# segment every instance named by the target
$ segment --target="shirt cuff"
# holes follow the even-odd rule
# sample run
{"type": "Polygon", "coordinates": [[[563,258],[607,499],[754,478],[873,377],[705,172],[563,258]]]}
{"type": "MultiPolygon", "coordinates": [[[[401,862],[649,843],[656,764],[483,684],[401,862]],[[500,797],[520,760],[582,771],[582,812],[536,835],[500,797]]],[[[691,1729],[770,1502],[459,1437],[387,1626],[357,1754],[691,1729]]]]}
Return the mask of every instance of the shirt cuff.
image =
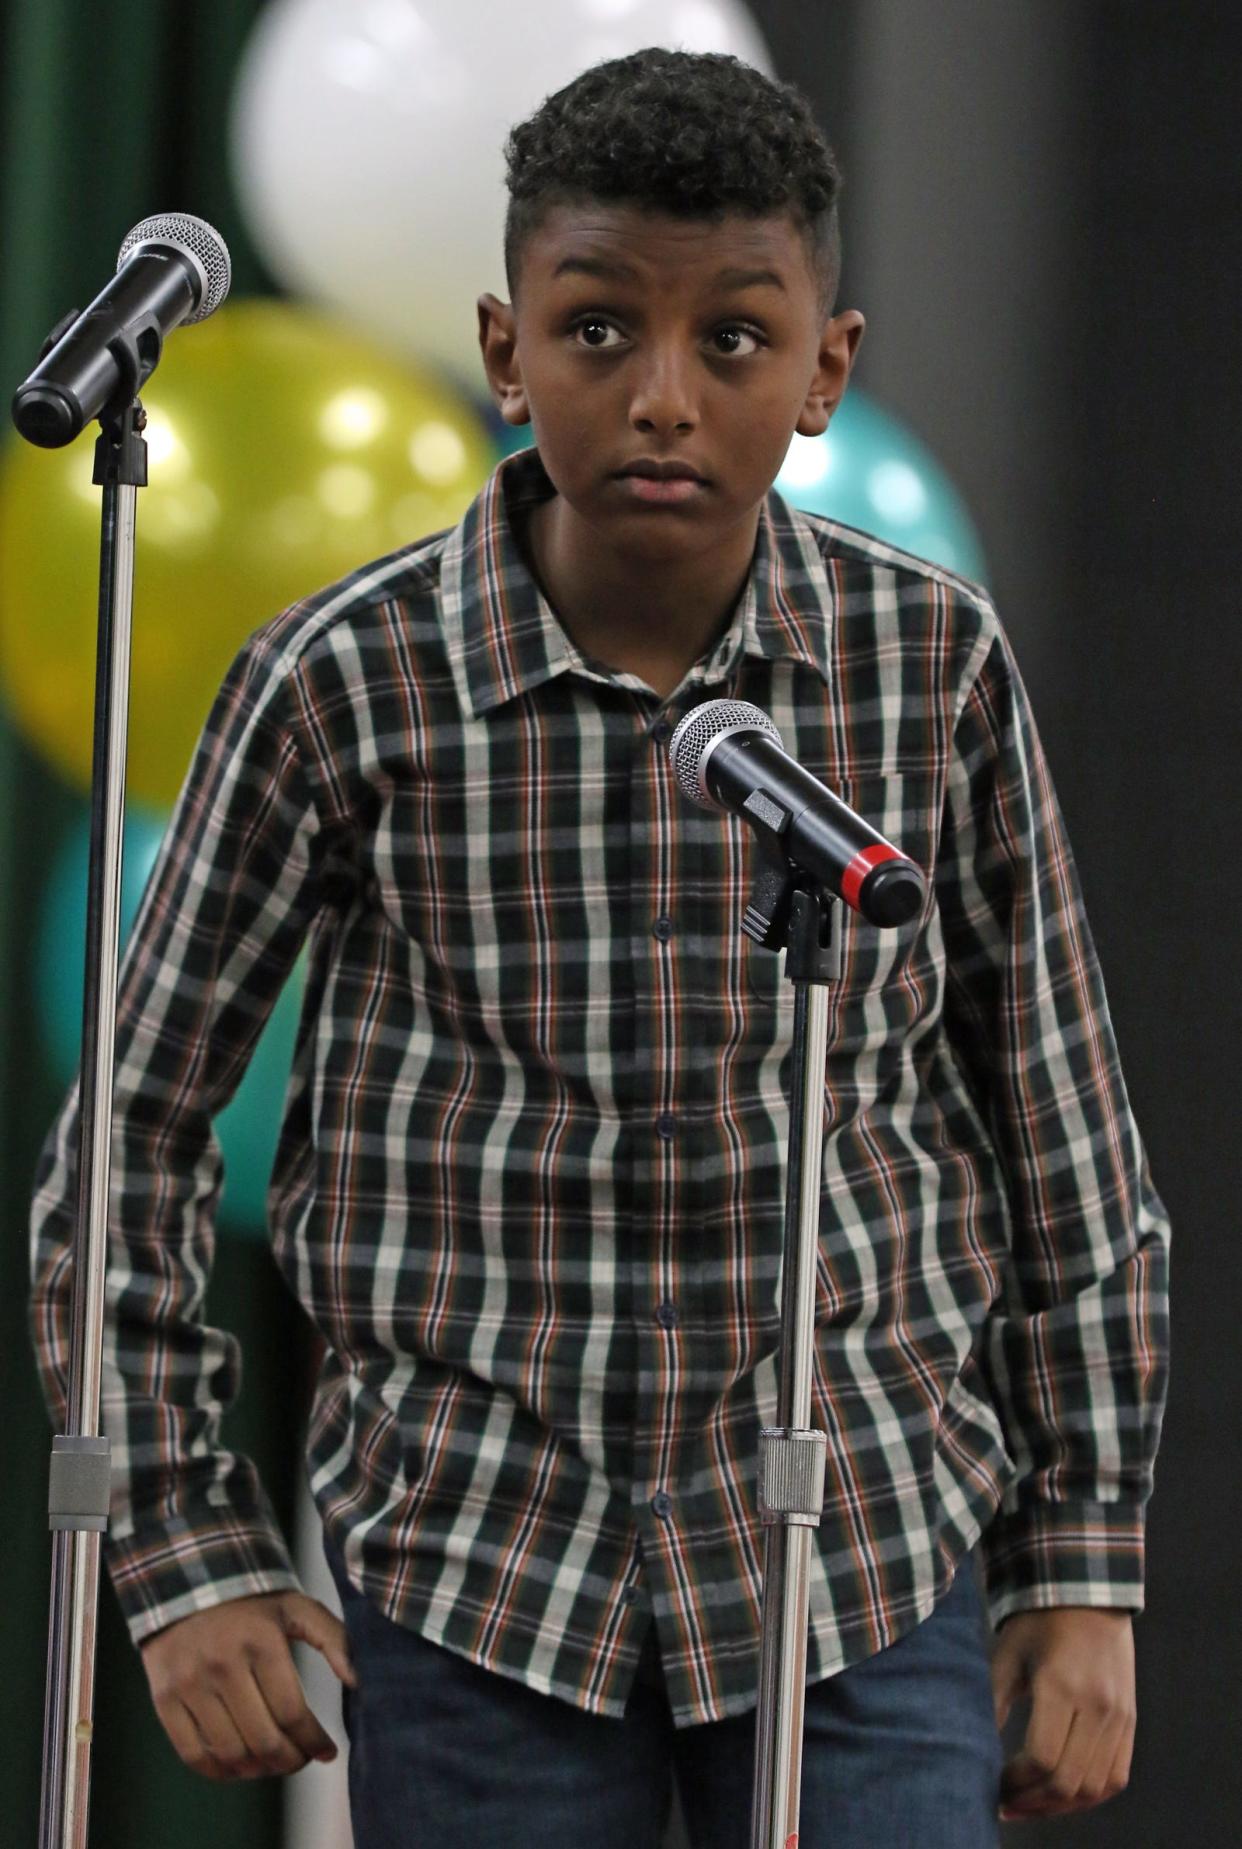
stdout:
{"type": "Polygon", "coordinates": [[[244,1512],[208,1504],[155,1523],[145,1519],[137,1529],[123,1537],[103,1536],[103,1555],[134,1644],[187,1616],[235,1598],[302,1589],[272,1510],[266,1501],[244,1512]]]}
{"type": "Polygon", "coordinates": [[[994,1628],[1018,1611],[1073,1606],[1140,1611],[1144,1608],[1145,1509],[1132,1503],[1075,1500],[1061,1503],[1030,1502],[1013,1511],[1000,1510],[982,1537],[989,1614],[994,1628]]]}

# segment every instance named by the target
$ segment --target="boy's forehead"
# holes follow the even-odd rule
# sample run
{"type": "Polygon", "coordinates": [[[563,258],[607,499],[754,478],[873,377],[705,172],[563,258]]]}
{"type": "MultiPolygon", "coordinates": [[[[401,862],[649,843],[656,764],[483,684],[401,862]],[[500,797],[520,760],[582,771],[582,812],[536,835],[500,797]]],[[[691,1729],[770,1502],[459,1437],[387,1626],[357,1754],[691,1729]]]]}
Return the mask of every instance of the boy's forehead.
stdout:
{"type": "Polygon", "coordinates": [[[548,283],[575,273],[600,273],[611,267],[619,277],[630,271],[636,281],[669,268],[761,270],[772,272],[788,290],[806,267],[805,244],[791,217],[781,214],[759,217],[734,212],[717,219],[690,219],[629,205],[587,202],[554,205],[531,235],[527,251],[530,268],[548,283]]]}

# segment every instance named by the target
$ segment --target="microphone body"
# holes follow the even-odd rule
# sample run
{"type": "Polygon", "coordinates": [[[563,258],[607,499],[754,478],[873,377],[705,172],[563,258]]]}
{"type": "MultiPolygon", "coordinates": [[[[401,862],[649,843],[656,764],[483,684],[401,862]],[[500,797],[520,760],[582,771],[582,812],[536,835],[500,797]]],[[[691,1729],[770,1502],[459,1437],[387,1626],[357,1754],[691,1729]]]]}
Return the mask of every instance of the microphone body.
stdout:
{"type": "Polygon", "coordinates": [[[927,892],[925,878],[918,866],[784,751],[776,726],[762,710],[745,702],[719,700],[691,710],[680,723],[669,746],[673,767],[684,793],[698,803],[741,815],[771,845],[874,925],[891,926],[905,922],[920,910],[927,892]]]}
{"type": "Polygon", "coordinates": [[[226,295],[231,274],[227,247],[212,227],[193,217],[171,214],[141,222],[122,243],[116,275],[55,342],[13,396],[12,420],[23,437],[42,447],[60,447],[72,441],[90,421],[109,409],[123,410],[158,364],[165,335],[182,323],[205,318],[226,295]]]}

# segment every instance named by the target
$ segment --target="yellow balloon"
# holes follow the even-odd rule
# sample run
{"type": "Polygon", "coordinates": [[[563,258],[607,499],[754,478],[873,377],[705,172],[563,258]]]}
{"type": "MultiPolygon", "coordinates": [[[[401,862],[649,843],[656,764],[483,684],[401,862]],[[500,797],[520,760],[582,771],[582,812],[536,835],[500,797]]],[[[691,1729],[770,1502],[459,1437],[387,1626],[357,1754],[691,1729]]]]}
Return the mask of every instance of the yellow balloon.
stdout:
{"type": "MultiPolygon", "coordinates": [[[[290,604],[374,558],[456,522],[495,464],[494,446],[478,412],[464,395],[430,372],[386,352],[315,311],[281,301],[255,298],[226,306],[207,321],[170,337],[158,371],[143,391],[150,485],[138,493],[127,788],[137,801],[166,809],[177,794],[213,696],[245,636],[290,604]]],[[[101,490],[91,482],[96,423],[63,451],[40,450],[12,437],[0,461],[0,684],[18,725],[72,786],[90,788],[101,490]]]]}

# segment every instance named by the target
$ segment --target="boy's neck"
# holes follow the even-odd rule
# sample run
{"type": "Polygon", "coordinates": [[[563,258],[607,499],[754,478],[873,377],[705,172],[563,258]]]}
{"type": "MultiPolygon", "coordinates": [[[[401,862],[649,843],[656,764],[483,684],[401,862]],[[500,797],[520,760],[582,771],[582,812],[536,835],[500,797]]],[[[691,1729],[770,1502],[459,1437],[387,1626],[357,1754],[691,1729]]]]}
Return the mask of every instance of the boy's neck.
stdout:
{"type": "Polygon", "coordinates": [[[686,552],[675,560],[652,564],[651,559],[602,547],[598,533],[583,524],[560,494],[537,504],[529,516],[526,539],[535,576],[563,628],[581,652],[619,670],[639,674],[664,699],[727,626],[750,572],[760,509],[702,552],[686,552]]]}

